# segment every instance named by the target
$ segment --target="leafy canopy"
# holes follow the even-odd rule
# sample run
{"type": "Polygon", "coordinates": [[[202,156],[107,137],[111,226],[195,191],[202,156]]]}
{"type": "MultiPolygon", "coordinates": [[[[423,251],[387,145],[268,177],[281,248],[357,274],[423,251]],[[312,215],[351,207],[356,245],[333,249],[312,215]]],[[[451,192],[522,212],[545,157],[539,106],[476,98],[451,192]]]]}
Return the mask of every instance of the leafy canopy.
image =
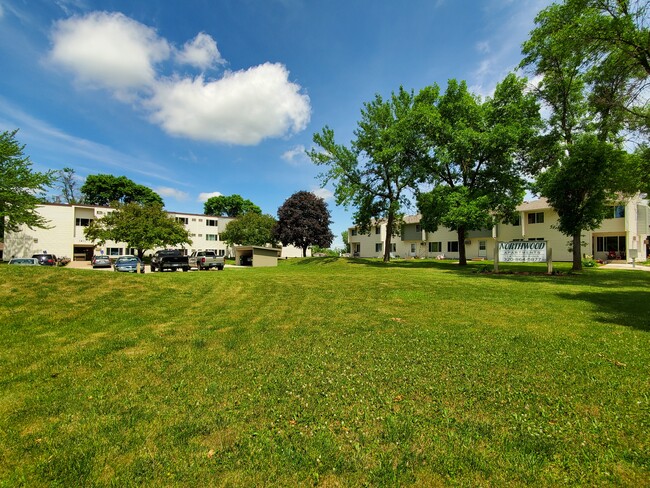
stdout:
{"type": "Polygon", "coordinates": [[[320,133],[314,134],[313,140],[320,149],[313,149],[308,154],[314,163],[329,168],[319,176],[323,185],[334,181],[336,203],[356,208],[354,223],[361,232],[368,232],[378,219],[385,219],[391,232],[386,233],[384,245],[384,261],[390,260],[391,237],[399,233],[402,215],[400,210],[410,203],[409,190],[415,187],[419,176],[420,162],[425,156],[426,150],[414,123],[413,115],[415,100],[413,93],[400,88],[399,93],[393,93],[387,101],[377,94],[372,102],[364,104],[354,138],[349,147],[335,143],[333,130],[326,126],[320,133]]]}
{"type": "Polygon", "coordinates": [[[145,205],[134,202],[117,205],[115,211],[108,213],[102,218],[94,220],[84,231],[87,238],[92,241],[101,244],[109,240],[117,242],[126,242],[129,247],[137,249],[141,259],[145,251],[161,247],[177,246],[192,243],[189,233],[185,228],[183,224],[170,217],[159,204],[149,204],[145,205]]]}
{"type": "Polygon", "coordinates": [[[290,196],[278,210],[278,221],[274,231],[274,238],[286,246],[291,244],[302,249],[304,258],[308,247],[315,246],[326,248],[330,246],[334,237],[329,227],[331,223],[330,213],[324,200],[307,191],[299,191],[290,196]]]}
{"type": "Polygon", "coordinates": [[[261,208],[256,205],[251,201],[237,194],[226,196],[222,195],[209,198],[204,204],[204,214],[207,215],[236,217],[250,213],[262,214],[261,208]]]}
{"type": "Polygon", "coordinates": [[[225,230],[221,235],[222,239],[227,242],[229,246],[238,245],[250,245],[263,246],[267,244],[275,245],[275,241],[273,232],[277,221],[272,216],[255,213],[247,213],[228,223],[225,230]]]}
{"type": "Polygon", "coordinates": [[[104,174],[98,174],[96,175],[89,175],[80,190],[85,204],[103,206],[112,206],[116,203],[130,203],[134,202],[144,205],[152,205],[156,204],[162,207],[164,203],[161,197],[151,189],[145,186],[137,184],[123,175],[118,177],[112,175],[104,174]]]}
{"type": "Polygon", "coordinates": [[[18,130],[0,132],[0,238],[3,238],[5,231],[17,232],[22,224],[26,225],[30,228],[47,228],[47,221],[35,211],[37,205],[41,203],[47,187],[52,185],[56,175],[51,171],[44,173],[32,171],[30,158],[24,155],[25,146],[18,143],[15,137],[18,130]]]}
{"type": "Polygon", "coordinates": [[[526,183],[523,177],[541,122],[539,111],[534,95],[525,93],[525,80],[510,74],[497,86],[493,97],[484,100],[470,93],[465,82],[450,80],[444,95],[440,96],[437,85],[423,89],[418,96],[418,117],[423,138],[430,150],[430,157],[423,165],[424,180],[433,188],[429,192],[419,191],[418,207],[422,215],[421,223],[424,229],[432,232],[442,225],[458,232],[460,265],[466,264],[464,241],[467,231],[488,228],[500,221],[512,218],[516,207],[523,199],[526,183]]]}

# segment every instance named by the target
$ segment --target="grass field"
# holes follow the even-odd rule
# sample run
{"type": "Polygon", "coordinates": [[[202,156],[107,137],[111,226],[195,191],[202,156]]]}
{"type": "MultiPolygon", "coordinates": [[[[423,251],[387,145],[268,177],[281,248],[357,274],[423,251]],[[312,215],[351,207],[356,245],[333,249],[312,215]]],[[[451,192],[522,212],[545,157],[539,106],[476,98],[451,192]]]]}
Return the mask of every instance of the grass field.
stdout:
{"type": "Polygon", "coordinates": [[[443,262],[415,261],[384,264],[376,261],[323,258],[284,262],[277,268],[133,275],[58,268],[0,267],[0,486],[410,486],[546,486],[569,485],[650,486],[650,272],[589,269],[578,275],[480,274],[443,262]]]}

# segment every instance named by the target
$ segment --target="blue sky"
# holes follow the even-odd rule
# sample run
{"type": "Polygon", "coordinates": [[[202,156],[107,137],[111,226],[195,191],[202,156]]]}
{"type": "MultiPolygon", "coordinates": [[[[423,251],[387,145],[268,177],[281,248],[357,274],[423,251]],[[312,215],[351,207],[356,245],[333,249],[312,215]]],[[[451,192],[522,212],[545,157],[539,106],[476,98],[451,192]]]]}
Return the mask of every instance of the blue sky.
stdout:
{"type": "Polygon", "coordinates": [[[80,178],[99,173],[121,174],[162,194],[167,210],[200,213],[207,196],[240,194],[276,217],[277,208],[295,191],[310,190],[325,198],[332,212],[335,245],[341,246],[340,233],[351,224],[352,212],[336,206],[331,195],[332,187],[320,188],[317,169],[303,153],[312,147],[312,136],[326,125],[334,129],[338,143],[350,142],[363,104],[378,95],[387,96],[401,86],[417,91],[435,82],[444,87],[449,78],[464,79],[475,93],[488,97],[496,84],[520,62],[520,47],[533,26],[534,16],[551,0],[409,0],[405,2],[374,0],[123,0],[0,0],[0,130],[20,129],[17,137],[38,171],[73,167],[80,178]]]}

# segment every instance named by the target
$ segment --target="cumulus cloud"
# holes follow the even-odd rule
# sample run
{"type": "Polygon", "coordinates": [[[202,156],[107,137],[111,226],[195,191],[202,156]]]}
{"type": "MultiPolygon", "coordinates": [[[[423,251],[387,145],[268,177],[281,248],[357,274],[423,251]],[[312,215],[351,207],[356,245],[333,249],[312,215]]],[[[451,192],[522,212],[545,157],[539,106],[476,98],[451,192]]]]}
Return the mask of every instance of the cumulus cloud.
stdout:
{"type": "Polygon", "coordinates": [[[194,78],[173,78],[160,81],[154,89],[154,94],[147,104],[153,113],[151,119],[163,127],[168,134],[206,141],[245,145],[255,145],[265,138],[278,137],[303,130],[310,120],[310,108],[309,97],[301,92],[301,87],[288,79],[289,73],[285,65],[266,63],[243,71],[228,72],[219,80],[207,81],[201,76],[194,78]]]}
{"type": "Polygon", "coordinates": [[[281,157],[288,163],[293,166],[296,166],[300,164],[309,160],[308,156],[305,153],[306,149],[304,145],[298,145],[284,152],[281,157]]]}
{"type": "Polygon", "coordinates": [[[313,188],[311,192],[318,197],[323,199],[323,200],[327,201],[332,199],[334,195],[331,191],[325,188],[313,188]]]}
{"type": "Polygon", "coordinates": [[[203,192],[199,194],[198,201],[203,203],[207,201],[209,198],[214,197],[222,196],[222,193],[218,192],[203,192]]]}
{"type": "Polygon", "coordinates": [[[214,67],[217,64],[224,64],[225,60],[221,56],[216,43],[212,37],[206,33],[200,32],[193,40],[186,43],[181,50],[176,53],[176,60],[178,63],[185,64],[204,70],[214,67]]]}
{"type": "Polygon", "coordinates": [[[187,200],[188,196],[186,192],[176,189],[168,187],[158,187],[155,191],[162,196],[169,197],[173,198],[178,201],[182,201],[187,200]]]}
{"type": "Polygon", "coordinates": [[[173,52],[176,62],[204,70],[225,63],[212,36],[202,32],[179,49],[174,48],[153,29],[119,13],[94,12],[82,17],[73,17],[56,23],[52,33],[52,48],[49,59],[73,72],[77,79],[91,86],[107,88],[119,99],[139,102],[138,106],[147,110],[151,121],[159,125],[169,134],[203,141],[232,144],[254,145],[267,138],[282,137],[303,130],[308,124],[311,114],[310,100],[299,85],[290,81],[288,69],[281,63],[267,63],[238,71],[226,71],[219,79],[194,78],[181,73],[167,78],[158,69],[161,62],[170,59],[173,52]]]}
{"type": "Polygon", "coordinates": [[[170,47],[166,40],[159,38],[153,29],[131,19],[120,13],[94,12],[82,17],[74,17],[56,22],[52,35],[53,48],[50,54],[52,61],[69,69],[83,82],[116,90],[135,89],[151,85],[156,77],[155,64],[170,57],[170,47]]]}

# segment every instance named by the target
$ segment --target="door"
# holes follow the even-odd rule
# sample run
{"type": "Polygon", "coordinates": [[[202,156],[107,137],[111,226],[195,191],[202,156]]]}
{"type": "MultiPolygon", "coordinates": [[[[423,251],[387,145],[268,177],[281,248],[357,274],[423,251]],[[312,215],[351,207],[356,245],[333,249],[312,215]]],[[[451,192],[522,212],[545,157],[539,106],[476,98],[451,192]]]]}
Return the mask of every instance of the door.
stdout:
{"type": "Polygon", "coordinates": [[[487,257],[487,250],[486,241],[479,241],[479,246],[478,257],[487,257]]]}
{"type": "Polygon", "coordinates": [[[414,257],[415,255],[416,257],[416,246],[418,246],[414,243],[411,243],[410,248],[410,255],[414,257]]]}

